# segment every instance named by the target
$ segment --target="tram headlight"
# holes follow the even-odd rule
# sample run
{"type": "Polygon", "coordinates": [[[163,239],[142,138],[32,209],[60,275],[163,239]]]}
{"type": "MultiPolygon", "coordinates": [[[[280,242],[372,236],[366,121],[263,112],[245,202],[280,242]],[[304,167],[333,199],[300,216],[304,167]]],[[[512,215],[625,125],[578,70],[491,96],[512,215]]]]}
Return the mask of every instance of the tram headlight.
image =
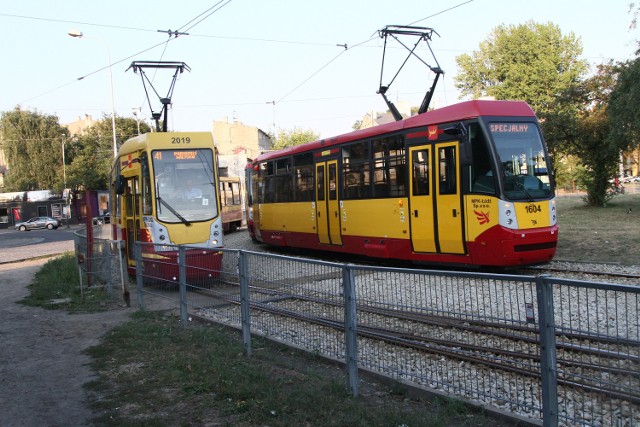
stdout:
{"type": "Polygon", "coordinates": [[[507,221],[508,226],[509,225],[512,225],[513,223],[513,219],[509,218],[507,221]]]}
{"type": "Polygon", "coordinates": [[[164,235],[160,235],[159,238],[160,241],[164,241],[166,238],[166,236],[164,235]]]}
{"type": "Polygon", "coordinates": [[[510,209],[508,209],[505,211],[505,215],[507,216],[510,216],[512,212],[510,209]]]}

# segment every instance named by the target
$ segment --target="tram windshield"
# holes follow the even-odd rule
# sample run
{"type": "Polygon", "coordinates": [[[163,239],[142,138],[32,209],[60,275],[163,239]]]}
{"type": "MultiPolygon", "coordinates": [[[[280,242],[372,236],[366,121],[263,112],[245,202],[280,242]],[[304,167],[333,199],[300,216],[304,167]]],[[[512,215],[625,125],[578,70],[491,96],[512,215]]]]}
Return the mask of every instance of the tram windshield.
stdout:
{"type": "Polygon", "coordinates": [[[527,200],[531,201],[537,198],[545,198],[550,196],[552,192],[547,161],[544,148],[538,127],[533,122],[494,122],[489,124],[489,130],[495,145],[498,158],[499,172],[504,188],[504,195],[511,200],[527,200]]]}
{"type": "Polygon", "coordinates": [[[218,215],[217,194],[218,190],[214,178],[213,150],[209,149],[190,149],[188,150],[153,150],[152,155],[156,201],[155,205],[158,220],[170,223],[186,223],[209,220],[218,215]]]}

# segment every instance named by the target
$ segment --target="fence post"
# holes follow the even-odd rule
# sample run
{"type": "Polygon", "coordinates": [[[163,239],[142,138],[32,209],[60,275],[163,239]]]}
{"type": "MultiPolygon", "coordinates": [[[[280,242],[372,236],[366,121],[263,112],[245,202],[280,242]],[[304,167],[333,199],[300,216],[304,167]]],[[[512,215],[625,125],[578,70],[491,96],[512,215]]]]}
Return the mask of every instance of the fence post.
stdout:
{"type": "Polygon", "coordinates": [[[79,256],[81,248],[80,239],[81,241],[81,237],[78,233],[74,238],[75,248],[76,258],[78,267],[79,279],[80,292],[81,296],[81,300],[84,301],[83,286],[82,265],[80,265],[84,262],[85,256],[82,257],[83,261],[80,261],[80,256],[79,256]]]}
{"type": "Polygon", "coordinates": [[[355,278],[355,272],[349,265],[345,265],[342,271],[342,282],[344,293],[344,302],[345,310],[344,314],[345,330],[345,343],[346,353],[345,358],[349,391],[356,398],[359,394],[358,386],[359,384],[357,358],[358,353],[357,348],[357,328],[356,305],[355,278]]]}
{"type": "MultiPolygon", "coordinates": [[[[142,249],[142,244],[137,241],[134,244],[136,260],[136,283],[138,299],[138,306],[140,310],[144,310],[143,291],[143,272],[142,249]]],[[[131,244],[131,242],[128,243],[131,244]]]]}
{"type": "Polygon", "coordinates": [[[552,284],[547,281],[547,276],[538,276],[536,279],[536,284],[539,318],[541,371],[542,389],[542,400],[543,422],[543,427],[554,427],[558,426],[558,409],[556,347],[555,330],[555,325],[553,305],[553,293],[552,284]]]}
{"type": "Polygon", "coordinates": [[[179,289],[180,307],[180,318],[182,323],[184,327],[186,327],[188,319],[187,297],[186,286],[186,254],[184,245],[179,245],[178,248],[179,289]]]}
{"type": "Polygon", "coordinates": [[[109,295],[113,297],[113,293],[115,286],[116,281],[115,277],[113,273],[113,266],[115,263],[113,258],[114,252],[113,241],[104,239],[100,239],[102,251],[102,256],[106,257],[107,269],[106,267],[107,283],[107,291],[109,295]]]}
{"type": "Polygon", "coordinates": [[[125,248],[123,240],[116,240],[116,251],[118,262],[118,266],[120,274],[120,277],[123,294],[123,298],[125,302],[127,307],[131,307],[130,298],[129,279],[127,270],[125,248]],[[124,280],[126,275],[126,281],[124,280]]]}
{"type": "Polygon", "coordinates": [[[238,253],[238,270],[240,286],[241,319],[242,330],[243,352],[246,356],[251,356],[252,351],[251,346],[251,329],[250,308],[249,285],[248,267],[247,256],[241,249],[238,253]]]}

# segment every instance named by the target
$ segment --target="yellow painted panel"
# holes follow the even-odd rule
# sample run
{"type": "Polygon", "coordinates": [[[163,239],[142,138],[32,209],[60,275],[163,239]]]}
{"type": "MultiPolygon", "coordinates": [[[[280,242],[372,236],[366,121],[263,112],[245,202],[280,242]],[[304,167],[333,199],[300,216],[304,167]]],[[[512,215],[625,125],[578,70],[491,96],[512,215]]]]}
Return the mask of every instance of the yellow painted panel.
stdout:
{"type": "Polygon", "coordinates": [[[313,207],[313,202],[300,202],[296,203],[283,203],[263,204],[259,205],[259,225],[261,230],[274,230],[292,232],[316,233],[315,209],[313,207]]]}
{"type": "Polygon", "coordinates": [[[468,195],[464,197],[466,220],[467,225],[466,234],[468,241],[474,241],[482,233],[490,228],[499,224],[498,200],[496,197],[481,195],[468,195]]]}
{"type": "Polygon", "coordinates": [[[549,201],[540,201],[536,202],[520,202],[514,203],[517,221],[520,229],[527,229],[550,226],[549,201]]]}
{"type": "Polygon", "coordinates": [[[365,200],[355,200],[343,201],[341,210],[342,228],[342,236],[369,236],[379,238],[409,239],[409,218],[408,203],[407,198],[389,199],[365,200]]]}
{"type": "Polygon", "coordinates": [[[203,222],[201,223],[192,223],[188,227],[181,224],[176,225],[168,224],[165,225],[169,233],[172,244],[186,244],[186,245],[205,242],[210,238],[211,222],[203,222]]]}

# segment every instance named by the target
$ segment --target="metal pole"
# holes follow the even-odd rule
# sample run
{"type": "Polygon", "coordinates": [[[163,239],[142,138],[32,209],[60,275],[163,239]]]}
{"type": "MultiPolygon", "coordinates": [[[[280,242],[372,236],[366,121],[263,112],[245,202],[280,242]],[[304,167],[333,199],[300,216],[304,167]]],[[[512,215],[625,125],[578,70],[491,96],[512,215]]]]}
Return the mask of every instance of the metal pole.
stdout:
{"type": "MultiPolygon", "coordinates": [[[[85,36],[81,31],[73,30],[68,32],[69,36],[77,38],[86,38],[96,40],[104,44],[107,50],[108,58],[109,78],[111,101],[111,107],[112,111],[111,113],[113,146],[113,150],[114,158],[118,157],[117,156],[117,141],[116,136],[115,113],[114,91],[113,89],[112,66],[110,48],[107,42],[99,38],[93,37],[89,37],[85,36]]],[[[80,77],[79,80],[83,79],[85,77],[80,77]]]]}
{"type": "MultiPolygon", "coordinates": [[[[65,151],[65,147],[66,139],[63,139],[67,136],[63,134],[62,147],[62,154],[63,176],[63,193],[67,189],[66,178],[66,170],[65,151]]],[[[66,218],[66,228],[70,228],[69,220],[70,222],[69,202],[70,192],[67,192],[67,199],[65,204],[67,205],[66,218]]]]}
{"type": "Polygon", "coordinates": [[[553,306],[553,286],[547,281],[545,276],[539,276],[536,279],[539,318],[541,371],[542,389],[542,400],[543,422],[543,427],[558,427],[558,408],[557,375],[555,325],[553,306]]]}
{"type": "Polygon", "coordinates": [[[186,254],[184,245],[178,245],[178,261],[179,277],[179,287],[180,309],[180,316],[183,327],[187,327],[188,317],[187,295],[186,288],[186,254]]]}
{"type": "Polygon", "coordinates": [[[142,242],[132,242],[130,241],[126,244],[134,244],[135,253],[136,259],[136,283],[138,299],[138,306],[139,310],[144,310],[143,287],[143,271],[142,248],[142,242]]]}
{"type": "Polygon", "coordinates": [[[357,360],[358,351],[357,346],[357,314],[356,309],[355,274],[354,270],[348,266],[343,267],[342,276],[344,296],[344,303],[345,341],[346,353],[345,358],[349,389],[350,393],[356,398],[359,394],[359,384],[357,360]]]}
{"type": "Polygon", "coordinates": [[[242,335],[243,347],[243,353],[247,356],[251,356],[252,351],[251,346],[251,329],[250,306],[249,283],[247,255],[242,251],[238,251],[238,268],[240,288],[241,316],[242,335]]]}
{"type": "Polygon", "coordinates": [[[113,152],[114,158],[116,158],[118,149],[117,148],[116,132],[115,115],[115,108],[114,95],[112,73],[112,66],[110,50],[109,45],[105,43],[107,48],[109,69],[110,88],[111,100],[112,113],[111,117],[112,121],[112,126],[113,148],[113,152]]]}

